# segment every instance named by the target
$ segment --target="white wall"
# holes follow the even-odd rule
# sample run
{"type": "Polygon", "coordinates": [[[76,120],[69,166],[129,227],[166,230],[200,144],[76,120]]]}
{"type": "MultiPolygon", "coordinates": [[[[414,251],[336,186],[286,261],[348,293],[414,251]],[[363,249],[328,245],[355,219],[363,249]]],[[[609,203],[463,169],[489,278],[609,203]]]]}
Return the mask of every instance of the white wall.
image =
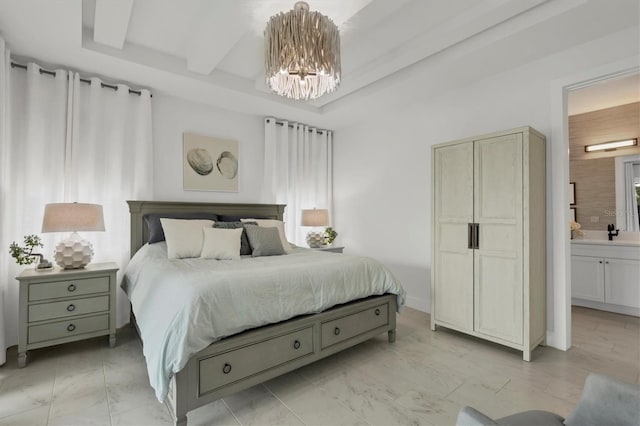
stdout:
{"type": "Polygon", "coordinates": [[[261,198],[264,162],[264,130],[263,117],[240,114],[154,92],[152,101],[153,109],[154,188],[154,199],[159,200],[209,202],[260,202],[261,198]],[[183,147],[182,136],[183,132],[191,132],[205,135],[237,140],[239,153],[239,193],[191,191],[183,191],[182,151],[183,147]]]}
{"type": "MultiPolygon", "coordinates": [[[[516,68],[447,92],[425,95],[413,102],[384,116],[372,116],[365,122],[335,132],[334,173],[335,225],[347,252],[372,256],[385,263],[402,282],[408,293],[408,306],[429,312],[430,258],[430,191],[430,148],[433,144],[525,125],[529,125],[547,135],[548,150],[548,206],[551,210],[551,190],[558,185],[551,176],[551,104],[553,82],[562,77],[638,54],[637,29],[620,32],[516,68]]],[[[548,238],[548,268],[552,267],[552,239],[548,238]]],[[[549,278],[548,285],[549,305],[553,304],[551,282],[549,278]]],[[[549,306],[549,329],[553,327],[553,309],[549,306]]],[[[476,66],[480,57],[465,66],[476,66]]],[[[554,231],[548,225],[548,237],[554,231]]]]}

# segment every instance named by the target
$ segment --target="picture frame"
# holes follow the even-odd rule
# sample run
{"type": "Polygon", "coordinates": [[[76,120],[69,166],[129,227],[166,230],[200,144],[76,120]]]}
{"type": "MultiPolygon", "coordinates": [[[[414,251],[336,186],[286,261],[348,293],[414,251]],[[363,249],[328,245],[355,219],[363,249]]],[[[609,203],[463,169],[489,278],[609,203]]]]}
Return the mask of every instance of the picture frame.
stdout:
{"type": "Polygon", "coordinates": [[[574,205],[576,204],[576,197],[575,186],[575,182],[570,182],[569,185],[569,204],[573,206],[574,205]]]}
{"type": "Polygon", "coordinates": [[[239,158],[237,141],[192,133],[183,132],[183,190],[204,191],[238,192],[239,158]]]}
{"type": "Polygon", "coordinates": [[[571,207],[570,210],[570,220],[576,222],[576,209],[575,207],[571,207]]]}

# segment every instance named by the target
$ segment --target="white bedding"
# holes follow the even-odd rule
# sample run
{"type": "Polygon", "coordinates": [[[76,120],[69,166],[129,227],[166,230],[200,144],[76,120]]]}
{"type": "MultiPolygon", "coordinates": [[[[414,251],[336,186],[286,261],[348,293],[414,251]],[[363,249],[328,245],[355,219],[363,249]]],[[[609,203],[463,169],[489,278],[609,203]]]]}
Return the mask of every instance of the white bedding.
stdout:
{"type": "Polygon", "coordinates": [[[170,377],[185,366],[190,357],[220,338],[238,333],[244,330],[282,321],[299,315],[320,312],[339,304],[373,295],[388,293],[397,294],[398,309],[404,304],[405,293],[400,284],[386,268],[374,259],[295,248],[288,255],[251,258],[246,256],[239,260],[167,259],[166,242],[143,246],[131,260],[126,269],[122,286],[129,296],[141,334],[150,382],[159,400],[163,401],[167,394],[170,377]]]}

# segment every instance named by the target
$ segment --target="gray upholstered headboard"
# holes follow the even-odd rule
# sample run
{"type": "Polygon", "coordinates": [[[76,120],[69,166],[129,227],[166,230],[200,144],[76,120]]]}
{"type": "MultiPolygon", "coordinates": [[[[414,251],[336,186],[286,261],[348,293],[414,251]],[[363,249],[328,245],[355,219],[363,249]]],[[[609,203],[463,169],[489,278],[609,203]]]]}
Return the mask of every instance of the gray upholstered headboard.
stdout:
{"type": "Polygon", "coordinates": [[[223,215],[257,216],[263,218],[269,218],[282,220],[285,207],[285,205],[273,204],[253,204],[219,203],[176,202],[158,201],[126,201],[129,205],[131,224],[131,233],[130,256],[132,256],[149,240],[149,232],[143,216],[150,213],[191,213],[200,212],[213,213],[223,215]]]}

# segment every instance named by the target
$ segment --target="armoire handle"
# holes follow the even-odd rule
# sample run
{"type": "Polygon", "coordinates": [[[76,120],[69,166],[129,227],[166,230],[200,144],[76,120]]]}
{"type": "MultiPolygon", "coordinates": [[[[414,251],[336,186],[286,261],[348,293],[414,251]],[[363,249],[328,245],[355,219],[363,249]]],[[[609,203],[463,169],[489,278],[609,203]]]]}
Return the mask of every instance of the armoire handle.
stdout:
{"type": "Polygon", "coordinates": [[[479,225],[480,224],[476,223],[474,225],[474,247],[475,249],[479,249],[479,225]]]}
{"type": "Polygon", "coordinates": [[[468,249],[473,249],[474,247],[474,224],[472,223],[468,223],[468,249]]]}

